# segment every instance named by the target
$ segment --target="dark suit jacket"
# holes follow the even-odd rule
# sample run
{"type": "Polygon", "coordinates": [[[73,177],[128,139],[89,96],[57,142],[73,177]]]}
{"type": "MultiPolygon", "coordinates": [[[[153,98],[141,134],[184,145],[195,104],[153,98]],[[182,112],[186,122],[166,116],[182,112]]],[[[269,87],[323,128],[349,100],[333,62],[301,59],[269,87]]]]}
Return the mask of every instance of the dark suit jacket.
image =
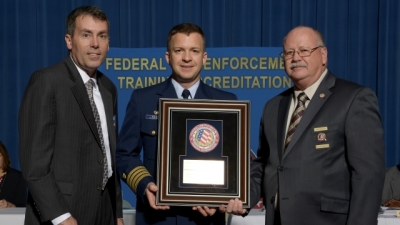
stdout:
{"type": "Polygon", "coordinates": [[[293,88],[283,92],[266,103],[261,121],[258,157],[252,164],[251,201],[254,205],[263,196],[266,209],[266,225],[272,225],[274,218],[274,195],[279,192],[280,211],[283,225],[297,224],[318,225],[370,225],[376,224],[380,202],[385,169],[383,133],[377,99],[372,90],[348,81],[336,78],[329,72],[318,87],[307,108],[288,147],[283,155],[285,131],[289,108],[293,93],[293,88]],[[326,135],[326,140],[317,136],[322,133],[326,135]]]}
{"type": "MultiPolygon", "coordinates": [[[[123,125],[120,132],[117,150],[117,164],[118,170],[124,181],[136,192],[137,200],[136,224],[193,224],[201,222],[204,224],[224,224],[224,215],[217,212],[215,216],[206,218],[201,216],[199,212],[193,211],[191,207],[171,207],[171,209],[166,211],[156,211],[151,209],[147,204],[147,197],[144,195],[146,186],[150,182],[155,182],[156,178],[157,148],[157,140],[158,122],[157,117],[159,98],[178,98],[170,78],[159,84],[142,89],[135,90],[132,95],[128,105],[123,125]],[[129,173],[139,170],[144,166],[151,176],[141,176],[137,186],[133,184],[132,179],[126,180],[129,173]],[[143,147],[143,162],[140,156],[143,147]]],[[[238,98],[234,94],[213,88],[201,82],[194,97],[196,99],[236,100],[238,98]]]]}
{"type": "Polygon", "coordinates": [[[399,165],[389,168],[386,173],[385,178],[384,186],[382,194],[382,204],[386,203],[387,201],[391,199],[395,199],[400,200],[400,163],[399,165]]]}
{"type": "Polygon", "coordinates": [[[1,186],[0,191],[1,189],[0,196],[0,200],[4,199],[8,202],[12,203],[17,207],[24,207],[26,206],[27,196],[27,190],[25,182],[20,171],[16,170],[12,168],[9,168],[1,186]]]}
{"type": "MultiPolygon", "coordinates": [[[[95,121],[85,86],[79,73],[71,59],[68,55],[63,61],[53,66],[37,71],[32,75],[24,94],[19,113],[20,157],[21,169],[29,190],[29,200],[26,211],[25,224],[37,224],[51,220],[67,212],[71,213],[73,217],[77,219],[78,224],[94,224],[97,210],[101,196],[101,190],[103,167],[102,163],[103,155],[95,121]]],[[[115,85],[104,75],[97,70],[97,78],[106,114],[112,162],[115,162],[115,150],[117,135],[114,118],[117,114],[117,98],[115,85]]],[[[112,165],[114,173],[109,180],[110,193],[112,202],[110,209],[116,217],[122,217],[122,203],[119,180],[116,171],[115,165],[112,165]]]]}

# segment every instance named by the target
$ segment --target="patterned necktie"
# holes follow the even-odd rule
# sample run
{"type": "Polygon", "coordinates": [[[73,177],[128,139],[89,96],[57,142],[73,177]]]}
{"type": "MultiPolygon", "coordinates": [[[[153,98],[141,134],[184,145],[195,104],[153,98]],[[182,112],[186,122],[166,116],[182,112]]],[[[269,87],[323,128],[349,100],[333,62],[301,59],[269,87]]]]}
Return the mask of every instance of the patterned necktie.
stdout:
{"type": "Polygon", "coordinates": [[[189,99],[188,98],[190,95],[190,91],[188,89],[184,89],[182,93],[182,97],[185,99],[189,99]]]}
{"type": "Polygon", "coordinates": [[[305,108],[305,104],[308,99],[307,95],[303,92],[301,92],[298,96],[298,102],[296,107],[292,115],[288,129],[285,142],[284,151],[285,151],[290,142],[297,127],[304,113],[305,108]]]}
{"type": "Polygon", "coordinates": [[[100,117],[94,100],[93,95],[93,86],[95,85],[93,80],[89,78],[89,81],[85,84],[87,91],[90,103],[94,116],[96,124],[99,137],[100,138],[101,146],[103,154],[103,176],[102,189],[104,190],[106,184],[108,180],[108,166],[106,152],[102,130],[100,117]]]}

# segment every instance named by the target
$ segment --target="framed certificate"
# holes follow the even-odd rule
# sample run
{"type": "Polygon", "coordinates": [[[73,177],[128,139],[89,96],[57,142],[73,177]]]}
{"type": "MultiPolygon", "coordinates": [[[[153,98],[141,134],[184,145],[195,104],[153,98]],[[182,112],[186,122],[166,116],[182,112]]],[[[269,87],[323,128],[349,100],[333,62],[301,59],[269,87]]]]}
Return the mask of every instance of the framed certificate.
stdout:
{"type": "Polygon", "coordinates": [[[157,193],[156,204],[161,205],[200,206],[211,206],[218,207],[222,204],[227,204],[229,200],[237,198],[243,202],[243,207],[249,207],[250,148],[249,144],[250,116],[250,102],[235,100],[189,100],[160,98],[159,103],[159,120],[157,184],[160,189],[157,193]]]}

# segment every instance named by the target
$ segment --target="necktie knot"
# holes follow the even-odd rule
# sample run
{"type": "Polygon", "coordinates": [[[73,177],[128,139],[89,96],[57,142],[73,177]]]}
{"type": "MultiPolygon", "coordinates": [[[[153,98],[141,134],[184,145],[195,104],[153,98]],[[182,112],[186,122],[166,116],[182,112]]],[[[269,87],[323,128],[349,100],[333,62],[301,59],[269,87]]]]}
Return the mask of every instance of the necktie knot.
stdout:
{"type": "Polygon", "coordinates": [[[297,100],[303,104],[305,104],[308,99],[307,95],[303,92],[301,92],[298,96],[297,98],[299,99],[297,100]]]}
{"type": "Polygon", "coordinates": [[[93,80],[91,79],[89,79],[85,84],[87,90],[93,90],[94,85],[95,85],[93,80]]]}
{"type": "Polygon", "coordinates": [[[182,93],[182,97],[185,99],[189,99],[188,98],[190,95],[190,91],[188,89],[184,89],[182,93]]]}

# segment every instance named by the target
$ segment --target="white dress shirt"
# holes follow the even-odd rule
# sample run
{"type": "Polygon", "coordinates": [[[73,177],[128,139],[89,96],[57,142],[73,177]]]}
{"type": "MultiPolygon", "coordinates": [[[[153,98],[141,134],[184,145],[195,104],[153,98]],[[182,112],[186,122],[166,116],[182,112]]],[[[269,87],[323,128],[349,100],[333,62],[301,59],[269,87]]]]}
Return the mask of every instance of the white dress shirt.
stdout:
{"type": "MultiPolygon", "coordinates": [[[[298,95],[302,92],[303,92],[307,95],[308,99],[305,104],[305,107],[306,109],[316,91],[319,86],[321,82],[324,78],[327,73],[327,69],[325,69],[325,70],[317,81],[312,85],[306,89],[304,90],[295,90],[293,95],[289,111],[288,116],[286,127],[286,133],[287,135],[288,126],[289,128],[291,118],[297,104],[298,99],[297,98],[298,95]]],[[[283,140],[286,140],[286,136],[285,139],[283,140]]]]}

